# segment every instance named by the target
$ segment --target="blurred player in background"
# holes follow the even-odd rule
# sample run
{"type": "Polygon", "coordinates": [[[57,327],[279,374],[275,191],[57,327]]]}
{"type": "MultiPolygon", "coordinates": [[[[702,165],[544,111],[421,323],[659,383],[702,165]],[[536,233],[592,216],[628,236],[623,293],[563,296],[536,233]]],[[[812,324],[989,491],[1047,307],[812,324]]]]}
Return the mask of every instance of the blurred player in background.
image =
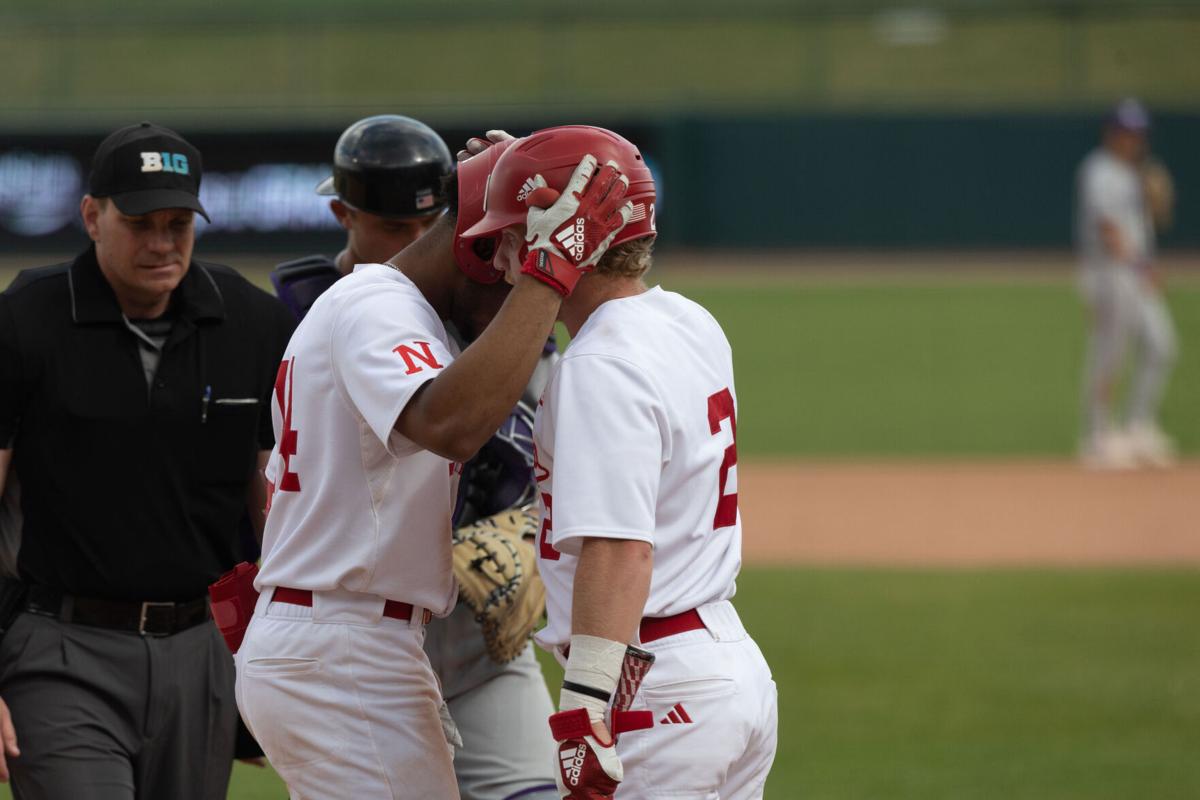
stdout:
{"type": "MultiPolygon", "coordinates": [[[[360,263],[383,263],[417,239],[445,212],[455,174],[452,158],[440,136],[423,123],[403,116],[381,115],[357,121],[342,134],[335,148],[333,174],[317,188],[318,193],[332,196],[330,208],[347,232],[346,247],[335,257],[311,256],[279,265],[271,276],[279,295],[300,320],[326,289],[360,263]]],[[[489,654],[472,608],[460,601],[448,618],[433,620],[426,628],[425,648],[463,742],[453,762],[462,797],[472,800],[557,797],[550,768],[553,744],[544,737],[543,720],[554,710],[530,643],[513,659],[499,664],[489,654]]],[[[463,469],[454,524],[466,525],[500,511],[530,503],[534,498],[532,438],[533,409],[558,354],[551,338],[521,401],[503,427],[463,469]]],[[[468,344],[461,332],[446,324],[461,348],[468,344]]],[[[478,170],[478,192],[486,185],[486,169],[478,170]]]]}
{"type": "Polygon", "coordinates": [[[1163,296],[1161,279],[1155,265],[1155,233],[1170,223],[1172,195],[1169,173],[1148,155],[1149,114],[1137,100],[1129,99],[1120,102],[1105,119],[1102,144],[1085,158],[1078,172],[1076,236],[1080,260],[1080,288],[1090,312],[1091,324],[1085,372],[1082,457],[1086,465],[1102,468],[1127,468],[1142,465],[1167,466],[1175,460],[1175,449],[1157,422],[1160,404],[1176,355],[1176,333],[1163,296]],[[1122,420],[1116,396],[1130,350],[1134,357],[1128,406],[1122,420]]]}
{"type": "Polygon", "coordinates": [[[542,514],[538,564],[547,586],[548,623],[536,639],[565,662],[559,712],[549,719],[560,795],[571,800],[641,800],[654,797],[760,799],[776,748],[777,694],[768,665],[730,602],[741,563],[741,526],[736,489],[736,402],[731,349],[719,325],[705,309],[680,295],[644,284],[655,234],[655,182],[636,147],[613,132],[587,125],[542,130],[512,144],[498,160],[489,183],[485,217],[463,236],[502,236],[495,262],[511,274],[540,239],[525,227],[524,198],[543,206],[563,188],[574,164],[584,152],[617,167],[627,179],[632,221],[563,303],[560,316],[573,339],[542,397],[535,426],[536,468],[542,514]],[[633,697],[621,685],[629,643],[653,653],[654,662],[633,697]],[[642,717],[637,725],[623,725],[625,706],[642,717]]]}

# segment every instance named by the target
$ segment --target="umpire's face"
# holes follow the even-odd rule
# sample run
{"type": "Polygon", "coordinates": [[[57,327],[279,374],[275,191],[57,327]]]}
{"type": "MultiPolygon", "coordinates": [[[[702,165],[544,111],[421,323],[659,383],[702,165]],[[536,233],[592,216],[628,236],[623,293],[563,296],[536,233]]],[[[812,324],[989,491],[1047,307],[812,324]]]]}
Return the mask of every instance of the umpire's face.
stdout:
{"type": "Polygon", "coordinates": [[[81,210],[86,228],[96,247],[97,258],[102,271],[126,314],[132,316],[155,316],[165,310],[170,295],[186,274],[194,245],[194,212],[189,209],[161,209],[137,216],[128,216],[120,212],[111,200],[94,198],[89,195],[84,198],[81,210]]]}

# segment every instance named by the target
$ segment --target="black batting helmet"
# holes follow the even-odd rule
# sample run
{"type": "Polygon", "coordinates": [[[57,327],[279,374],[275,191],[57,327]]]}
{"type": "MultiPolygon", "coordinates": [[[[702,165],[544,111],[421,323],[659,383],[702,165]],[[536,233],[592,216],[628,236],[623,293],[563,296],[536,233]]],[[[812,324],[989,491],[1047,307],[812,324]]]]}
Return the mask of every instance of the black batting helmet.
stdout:
{"type": "Polygon", "coordinates": [[[335,195],[351,207],[380,216],[396,218],[425,216],[443,209],[447,202],[443,181],[453,170],[453,161],[448,148],[440,136],[427,125],[411,118],[397,115],[380,115],[359,120],[344,131],[335,146],[333,175],[319,184],[316,190],[319,195],[335,195]]]}

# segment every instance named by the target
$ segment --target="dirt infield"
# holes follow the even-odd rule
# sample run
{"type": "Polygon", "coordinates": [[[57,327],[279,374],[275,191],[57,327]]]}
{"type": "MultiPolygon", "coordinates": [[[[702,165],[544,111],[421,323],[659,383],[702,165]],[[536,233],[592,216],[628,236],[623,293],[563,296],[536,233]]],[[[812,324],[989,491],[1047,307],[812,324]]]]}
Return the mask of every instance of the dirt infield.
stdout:
{"type": "Polygon", "coordinates": [[[978,566],[1200,565],[1200,462],[1191,462],[1169,470],[1110,473],[1085,471],[1072,462],[751,463],[739,465],[738,492],[745,533],[745,561],[754,564],[792,564],[978,566]]]}

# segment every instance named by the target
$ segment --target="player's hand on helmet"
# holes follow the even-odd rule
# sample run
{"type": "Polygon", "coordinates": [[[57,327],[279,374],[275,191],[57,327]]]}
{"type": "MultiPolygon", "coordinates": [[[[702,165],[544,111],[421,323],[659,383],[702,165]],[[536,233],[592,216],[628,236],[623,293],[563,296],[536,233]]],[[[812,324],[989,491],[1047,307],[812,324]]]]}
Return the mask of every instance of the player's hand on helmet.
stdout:
{"type": "Polygon", "coordinates": [[[526,243],[529,253],[524,262],[522,272],[542,280],[564,296],[569,295],[583,273],[588,272],[598,262],[621,229],[628,223],[633,211],[632,204],[624,200],[629,180],[620,173],[615,162],[609,161],[598,169],[595,157],[589,154],[579,163],[562,194],[548,187],[542,175],[535,175],[526,202],[529,206],[526,230],[526,243]]]}
{"type": "Polygon", "coordinates": [[[593,722],[586,708],[581,707],[553,714],[549,719],[552,734],[557,742],[555,750],[555,778],[560,797],[569,800],[611,800],[623,776],[623,768],[615,749],[615,740],[603,722],[593,722]]]}
{"type": "Polygon", "coordinates": [[[466,142],[465,147],[457,152],[457,161],[461,162],[481,153],[495,144],[516,138],[504,131],[495,129],[487,131],[483,137],[472,137],[466,142]]]}

